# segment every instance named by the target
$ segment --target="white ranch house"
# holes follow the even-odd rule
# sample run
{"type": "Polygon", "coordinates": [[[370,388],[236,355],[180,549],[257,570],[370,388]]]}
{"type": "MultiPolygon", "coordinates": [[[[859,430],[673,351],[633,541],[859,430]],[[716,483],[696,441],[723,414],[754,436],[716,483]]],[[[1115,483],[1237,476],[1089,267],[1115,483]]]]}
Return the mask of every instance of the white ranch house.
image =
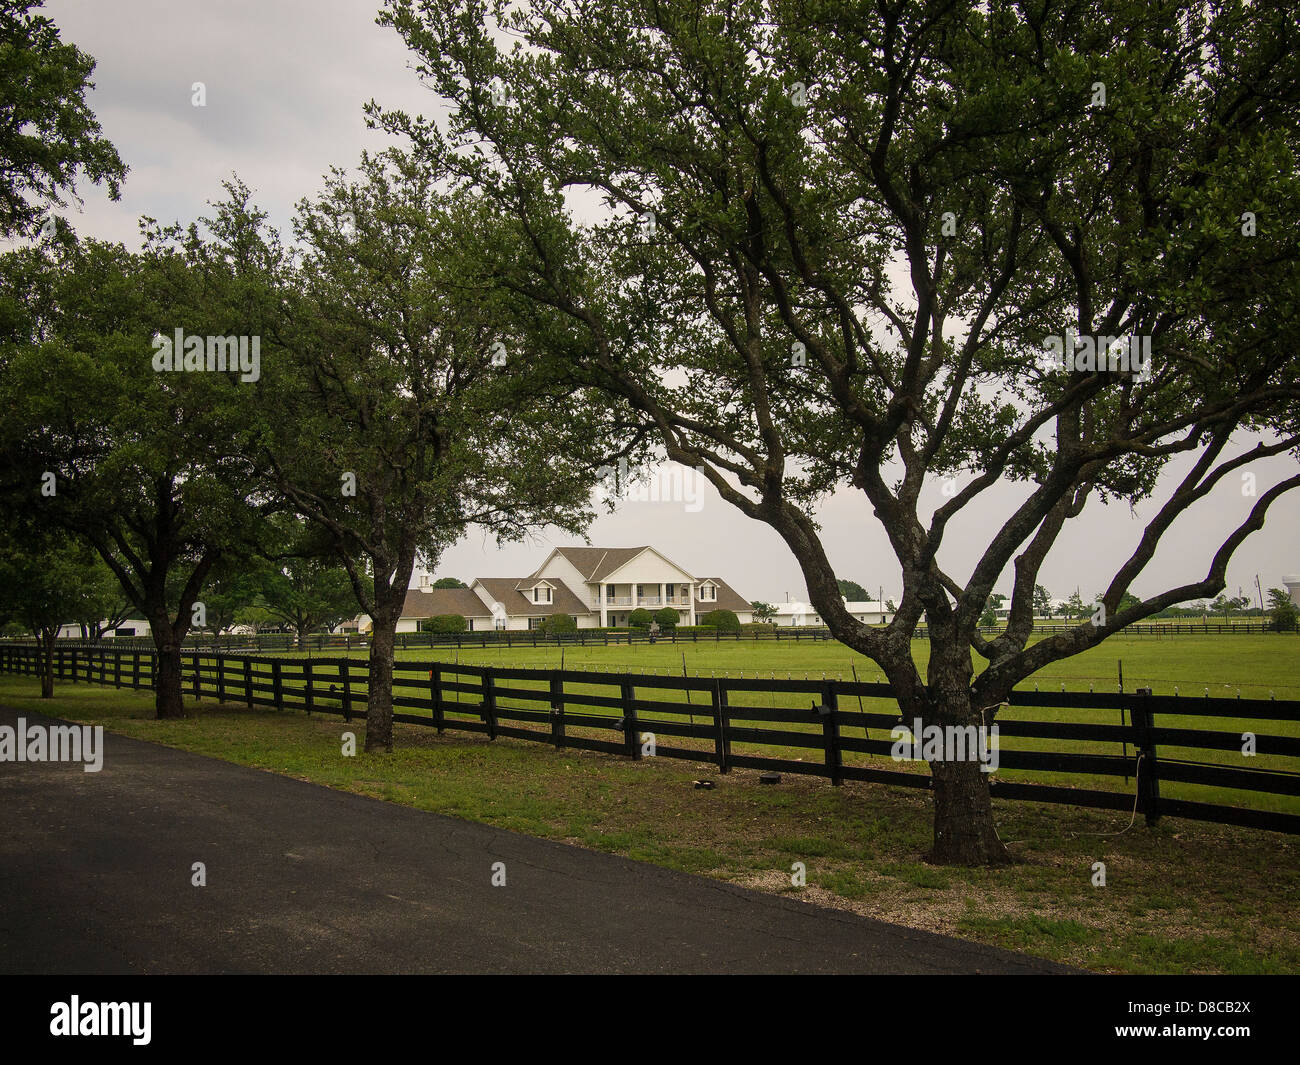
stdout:
{"type": "MultiPolygon", "coordinates": [[[[693,575],[650,546],[625,548],[569,547],[556,548],[533,574],[519,578],[475,578],[466,589],[433,589],[430,576],[421,576],[419,587],[408,591],[397,632],[416,632],[422,621],[432,616],[458,614],[465,617],[471,631],[536,629],[554,612],[572,615],[579,628],[626,627],[630,613],[638,608],[654,612],[666,607],[675,609],[681,625],[693,625],[712,609],[732,609],[742,623],[752,622],[752,606],[719,577],[693,575]]],[[[355,623],[362,634],[370,629],[370,619],[363,615],[355,623]]]]}

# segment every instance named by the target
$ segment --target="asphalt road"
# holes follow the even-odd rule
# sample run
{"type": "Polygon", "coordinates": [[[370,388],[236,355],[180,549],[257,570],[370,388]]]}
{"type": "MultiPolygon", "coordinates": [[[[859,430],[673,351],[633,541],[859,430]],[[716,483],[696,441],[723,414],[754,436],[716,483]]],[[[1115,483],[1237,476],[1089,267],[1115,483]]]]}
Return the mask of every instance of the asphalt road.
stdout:
{"type": "MultiPolygon", "coordinates": [[[[1043,960],[858,917],[644,864],[342,792],[108,733],[102,771],[86,774],[80,764],[0,762],[0,972],[25,974],[234,973],[1053,973],[1070,971],[1043,960]],[[194,862],[206,866],[206,887],[192,885],[194,862]],[[492,886],[493,864],[504,863],[505,886],[492,886]]],[[[0,725],[15,725],[18,712],[0,707],[0,725]]],[[[25,712],[27,722],[52,723],[25,712]]]]}

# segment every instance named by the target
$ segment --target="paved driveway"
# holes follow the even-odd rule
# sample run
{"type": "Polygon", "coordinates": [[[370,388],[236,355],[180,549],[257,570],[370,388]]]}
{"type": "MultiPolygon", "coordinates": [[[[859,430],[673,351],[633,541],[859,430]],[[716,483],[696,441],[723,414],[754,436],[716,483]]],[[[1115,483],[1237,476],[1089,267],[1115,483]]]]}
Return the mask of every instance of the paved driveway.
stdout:
{"type": "MultiPolygon", "coordinates": [[[[100,773],[84,773],[80,765],[0,762],[0,970],[11,973],[260,973],[433,972],[1048,973],[1069,971],[1046,961],[870,920],[616,857],[415,810],[111,734],[100,773]],[[207,887],[191,886],[193,863],[205,863],[207,887]],[[492,866],[504,862],[505,886],[493,887],[492,866]]],[[[0,725],[14,725],[19,713],[0,707],[0,725]]],[[[24,713],[29,723],[50,720],[24,713]]]]}

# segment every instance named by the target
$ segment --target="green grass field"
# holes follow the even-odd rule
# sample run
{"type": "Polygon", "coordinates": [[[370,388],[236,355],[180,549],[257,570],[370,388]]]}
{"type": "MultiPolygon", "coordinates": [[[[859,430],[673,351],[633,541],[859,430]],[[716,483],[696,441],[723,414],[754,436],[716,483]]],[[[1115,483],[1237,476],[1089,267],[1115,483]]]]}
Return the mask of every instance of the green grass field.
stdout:
{"type": "MultiPolygon", "coordinates": [[[[1020,687],[1075,691],[1116,691],[1121,662],[1126,690],[1150,686],[1155,694],[1202,696],[1257,698],[1300,699],[1300,637],[1288,635],[1183,636],[1171,637],[1118,637],[1071,659],[1052,665],[1020,687]]],[[[680,674],[683,668],[695,675],[829,677],[851,680],[855,670],[860,681],[884,681],[878,665],[835,641],[766,642],[748,641],[690,643],[596,647],[555,647],[423,648],[397,652],[400,659],[555,668],[563,657],[566,667],[680,674]]],[[[928,657],[928,642],[914,641],[914,656],[923,673],[928,657]]],[[[329,651],[321,657],[335,657],[341,652],[329,651]]],[[[364,657],[365,651],[353,650],[352,656],[364,657]]]]}
{"type": "MultiPolygon", "coordinates": [[[[1193,701],[1199,697],[1300,699],[1300,638],[1273,635],[1119,639],[1051,668],[1020,687],[1027,690],[1115,693],[1122,661],[1125,691],[1141,687],[1193,701]]],[[[734,680],[852,678],[875,682],[885,680],[874,663],[839,644],[827,641],[773,642],[708,642],[604,647],[421,648],[397,652],[399,661],[513,667],[558,668],[607,672],[728,677],[734,680]]],[[[1167,781],[1161,787],[1163,797],[1300,814],[1300,797],[1167,781]]],[[[1300,739],[1300,721],[1161,715],[1156,722],[1163,727],[1217,731],[1239,739],[1243,732],[1300,739]]],[[[1231,767],[1296,772],[1296,758],[1265,755],[1243,758],[1239,748],[1221,751],[1164,746],[1159,757],[1231,767]]],[[[1003,768],[998,778],[1133,793],[1131,778],[1003,768]]],[[[1002,736],[1002,750],[1133,756],[1132,748],[1119,744],[1002,736]]],[[[1121,711],[1012,707],[1001,710],[998,720],[1121,724],[1121,711]]],[[[732,695],[733,706],[808,709],[808,697],[757,692],[751,696],[732,695]]],[[[815,749],[735,743],[733,753],[817,761],[821,754],[815,749]]],[[[845,765],[924,771],[924,765],[899,764],[880,756],[846,751],[845,765]]],[[[422,674],[399,674],[395,694],[421,700],[428,697],[422,674]]],[[[891,700],[849,699],[840,709],[893,715],[898,709],[891,700]]],[[[502,708],[539,709],[546,684],[539,681],[511,681],[512,688],[538,691],[538,702],[501,699],[502,708]]],[[[638,695],[684,706],[688,702],[683,693],[648,689],[638,695]]],[[[609,685],[568,684],[569,694],[618,695],[609,685]]],[[[787,731],[820,735],[819,724],[781,725],[787,731]]],[[[923,671],[929,645],[917,640],[914,653],[923,671]]],[[[616,710],[594,706],[585,712],[598,717],[618,717],[616,710]]],[[[708,742],[673,740],[673,745],[708,749],[708,742]]],[[[655,730],[653,714],[642,718],[645,731],[655,730]]],[[[862,738],[862,729],[845,728],[845,737],[862,738]]],[[[869,729],[869,739],[883,740],[889,733],[869,729]]],[[[608,731],[579,733],[610,740],[608,731]]],[[[450,696],[477,705],[477,696],[450,696]]],[[[365,650],[353,650],[351,658],[365,657],[365,650]]],[[[337,652],[314,657],[339,658],[337,652]]],[[[354,682],[357,696],[365,689],[354,682]]]]}

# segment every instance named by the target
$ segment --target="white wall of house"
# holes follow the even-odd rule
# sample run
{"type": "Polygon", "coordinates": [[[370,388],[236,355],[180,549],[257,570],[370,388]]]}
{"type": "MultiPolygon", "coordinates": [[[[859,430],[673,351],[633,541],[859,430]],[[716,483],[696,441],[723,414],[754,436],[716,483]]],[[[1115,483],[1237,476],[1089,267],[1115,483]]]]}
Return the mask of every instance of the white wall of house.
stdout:
{"type": "MultiPolygon", "coordinates": [[[[775,603],[777,614],[774,622],[780,626],[807,626],[820,627],[825,624],[815,608],[806,602],[775,603]]],[[[894,615],[887,610],[884,604],[874,601],[863,601],[853,602],[845,601],[845,608],[855,619],[865,624],[875,624],[888,623],[894,615]]]]}
{"type": "Polygon", "coordinates": [[[626,615],[636,609],[658,610],[666,606],[678,609],[682,624],[694,624],[694,577],[652,549],[647,549],[607,575],[600,584],[587,585],[592,602],[598,598],[604,625],[626,624],[626,615]]]}
{"type": "MultiPolygon", "coordinates": [[[[108,638],[118,635],[125,637],[135,636],[146,637],[150,635],[150,627],[148,622],[142,619],[127,619],[104,634],[108,638]]],[[[73,623],[62,626],[56,635],[56,639],[80,639],[82,635],[80,624],[73,623]]]]}
{"type": "Polygon", "coordinates": [[[582,597],[586,587],[583,575],[561,554],[555,551],[538,572],[537,576],[561,582],[566,585],[576,594],[582,597]]]}

